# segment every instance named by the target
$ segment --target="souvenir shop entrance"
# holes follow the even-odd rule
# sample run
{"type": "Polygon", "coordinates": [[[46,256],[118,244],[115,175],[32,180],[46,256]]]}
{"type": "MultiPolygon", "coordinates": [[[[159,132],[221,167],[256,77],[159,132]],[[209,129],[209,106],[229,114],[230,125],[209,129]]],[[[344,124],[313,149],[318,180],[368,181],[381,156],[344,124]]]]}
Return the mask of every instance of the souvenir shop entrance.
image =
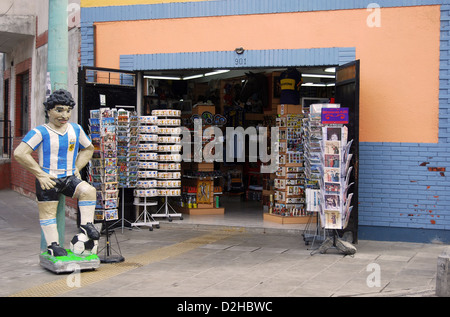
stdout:
{"type": "MultiPolygon", "coordinates": [[[[79,121],[88,132],[90,110],[106,107],[121,108],[136,112],[138,116],[153,116],[157,110],[172,109],[179,110],[180,126],[194,133],[194,119],[200,119],[202,123],[202,153],[212,138],[205,138],[205,129],[214,126],[224,133],[224,141],[226,128],[256,128],[257,133],[263,128],[275,127],[280,113],[280,77],[288,68],[274,68],[233,69],[225,70],[203,69],[148,71],[136,72],[94,68],[84,68],[79,71],[80,100],[79,121]],[[109,73],[107,77],[92,77],[94,73],[109,73]]],[[[218,160],[211,162],[181,162],[181,177],[180,196],[170,198],[174,212],[183,216],[172,219],[197,225],[206,224],[217,224],[248,227],[302,228],[308,223],[306,210],[296,209],[296,214],[286,214],[271,219],[264,216],[273,210],[276,194],[275,173],[261,173],[262,161],[251,157],[250,145],[259,141],[247,134],[243,143],[234,142],[234,161],[218,160]],[[289,220],[303,215],[306,220],[299,223],[289,220]],[[236,151],[242,145],[243,152],[236,151]]],[[[354,184],[353,209],[347,230],[352,231],[354,240],[357,241],[357,182],[359,115],[359,60],[339,67],[329,65],[318,67],[295,67],[301,73],[303,82],[299,87],[299,98],[296,113],[305,117],[311,104],[328,104],[330,100],[349,108],[349,137],[355,140],[352,146],[354,173],[354,184]]],[[[133,187],[120,188],[118,211],[118,217],[126,220],[125,225],[135,222],[143,208],[132,204],[135,200],[133,187]]],[[[223,158],[230,148],[225,143],[223,158]]],[[[270,132],[267,147],[270,154],[270,132]]],[[[195,149],[191,148],[194,156],[195,149]]]]}

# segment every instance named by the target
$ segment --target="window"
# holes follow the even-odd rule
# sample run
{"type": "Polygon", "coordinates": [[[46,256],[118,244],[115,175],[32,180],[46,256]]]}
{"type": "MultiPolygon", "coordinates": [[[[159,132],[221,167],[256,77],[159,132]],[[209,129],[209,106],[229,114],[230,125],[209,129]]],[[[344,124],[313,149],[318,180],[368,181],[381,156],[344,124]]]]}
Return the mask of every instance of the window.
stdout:
{"type": "Polygon", "coordinates": [[[16,137],[23,136],[28,132],[29,128],[29,93],[29,76],[28,72],[17,75],[16,82],[16,112],[15,135],[16,137]]]}

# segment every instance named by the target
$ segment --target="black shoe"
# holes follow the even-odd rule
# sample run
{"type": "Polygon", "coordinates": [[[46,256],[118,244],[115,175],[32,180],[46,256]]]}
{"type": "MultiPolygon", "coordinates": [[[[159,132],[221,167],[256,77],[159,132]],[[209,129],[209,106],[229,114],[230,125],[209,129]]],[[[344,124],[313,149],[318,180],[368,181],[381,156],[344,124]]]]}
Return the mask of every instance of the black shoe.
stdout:
{"type": "Polygon", "coordinates": [[[61,256],[67,256],[67,251],[63,248],[57,243],[56,242],[52,242],[47,248],[47,252],[51,255],[56,257],[61,256]]]}
{"type": "Polygon", "coordinates": [[[99,240],[100,236],[100,234],[92,223],[91,224],[90,222],[85,225],[80,225],[81,231],[85,234],[91,239],[95,240],[99,240]]]}

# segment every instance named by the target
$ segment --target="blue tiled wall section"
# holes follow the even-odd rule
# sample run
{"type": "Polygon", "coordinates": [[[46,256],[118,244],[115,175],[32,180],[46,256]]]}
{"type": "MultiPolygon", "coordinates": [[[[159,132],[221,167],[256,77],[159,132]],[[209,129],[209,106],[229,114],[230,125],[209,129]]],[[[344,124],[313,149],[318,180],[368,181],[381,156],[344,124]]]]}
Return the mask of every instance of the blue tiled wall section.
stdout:
{"type": "Polygon", "coordinates": [[[359,194],[359,226],[399,227],[446,230],[450,230],[450,150],[447,144],[384,143],[383,143],[360,143],[359,194]]]}

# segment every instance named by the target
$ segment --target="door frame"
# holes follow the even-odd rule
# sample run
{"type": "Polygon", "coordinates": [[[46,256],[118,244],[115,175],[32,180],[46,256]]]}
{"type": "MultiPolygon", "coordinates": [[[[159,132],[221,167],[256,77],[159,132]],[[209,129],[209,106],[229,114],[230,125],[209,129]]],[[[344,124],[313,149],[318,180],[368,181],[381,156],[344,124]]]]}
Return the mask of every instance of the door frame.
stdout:
{"type": "Polygon", "coordinates": [[[360,84],[360,60],[354,60],[354,61],[341,65],[336,68],[335,98],[336,103],[340,103],[342,107],[350,108],[349,109],[348,140],[353,140],[350,151],[352,155],[351,165],[353,168],[350,181],[354,183],[349,190],[349,193],[353,193],[352,202],[353,209],[352,210],[347,228],[343,229],[343,232],[348,231],[352,232],[353,239],[353,243],[357,243],[358,239],[358,207],[359,201],[358,196],[359,174],[359,128],[360,84]]]}

